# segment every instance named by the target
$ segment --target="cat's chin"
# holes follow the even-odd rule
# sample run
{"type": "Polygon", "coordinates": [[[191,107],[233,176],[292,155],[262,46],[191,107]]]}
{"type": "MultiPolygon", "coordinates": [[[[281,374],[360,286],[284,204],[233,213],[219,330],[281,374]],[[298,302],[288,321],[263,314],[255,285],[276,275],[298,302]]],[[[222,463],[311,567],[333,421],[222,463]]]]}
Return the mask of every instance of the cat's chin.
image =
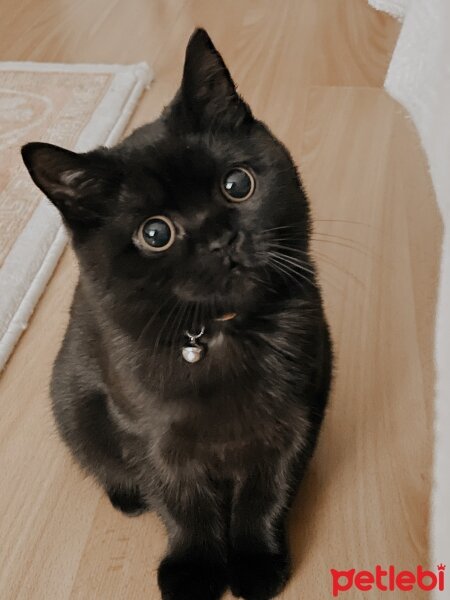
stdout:
{"type": "Polygon", "coordinates": [[[198,294],[176,294],[181,301],[192,305],[196,304],[203,308],[206,314],[211,315],[212,318],[219,318],[228,313],[241,313],[251,311],[258,305],[261,299],[261,295],[255,290],[246,293],[241,288],[240,290],[232,291],[228,293],[214,293],[214,292],[198,294]]]}
{"type": "Polygon", "coordinates": [[[252,304],[260,298],[260,294],[258,290],[258,284],[251,277],[242,275],[238,276],[235,275],[222,282],[218,285],[213,285],[210,281],[203,284],[199,282],[188,282],[183,285],[176,285],[174,289],[174,294],[182,301],[190,303],[196,303],[209,306],[220,313],[235,311],[245,308],[252,304]]]}
{"type": "Polygon", "coordinates": [[[232,294],[226,295],[220,294],[188,294],[177,294],[178,299],[187,304],[193,306],[197,305],[201,310],[202,308],[207,316],[213,319],[219,318],[228,313],[240,313],[249,310],[254,303],[251,297],[243,297],[232,294]]]}

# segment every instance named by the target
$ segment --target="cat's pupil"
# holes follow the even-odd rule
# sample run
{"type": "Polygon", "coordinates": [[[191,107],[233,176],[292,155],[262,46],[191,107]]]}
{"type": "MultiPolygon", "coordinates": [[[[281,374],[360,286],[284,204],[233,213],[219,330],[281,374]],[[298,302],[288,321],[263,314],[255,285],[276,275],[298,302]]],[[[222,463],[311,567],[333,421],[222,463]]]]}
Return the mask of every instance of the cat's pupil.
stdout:
{"type": "Polygon", "coordinates": [[[226,175],[223,183],[226,194],[233,199],[242,200],[250,196],[253,188],[253,181],[249,173],[245,170],[241,168],[235,168],[226,175]]]}
{"type": "Polygon", "coordinates": [[[143,227],[142,232],[145,242],[150,246],[157,248],[161,248],[169,244],[172,234],[171,230],[166,222],[160,219],[149,219],[143,227]]]}

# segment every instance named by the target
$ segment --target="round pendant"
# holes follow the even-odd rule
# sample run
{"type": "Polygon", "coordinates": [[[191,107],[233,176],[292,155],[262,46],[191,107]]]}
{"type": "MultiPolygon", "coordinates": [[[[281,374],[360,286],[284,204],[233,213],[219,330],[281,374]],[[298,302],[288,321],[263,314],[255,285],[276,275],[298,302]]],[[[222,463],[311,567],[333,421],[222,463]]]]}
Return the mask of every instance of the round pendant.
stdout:
{"type": "Polygon", "coordinates": [[[197,362],[203,358],[204,354],[204,349],[197,344],[188,344],[182,348],[182,356],[185,361],[192,364],[197,362]]]}

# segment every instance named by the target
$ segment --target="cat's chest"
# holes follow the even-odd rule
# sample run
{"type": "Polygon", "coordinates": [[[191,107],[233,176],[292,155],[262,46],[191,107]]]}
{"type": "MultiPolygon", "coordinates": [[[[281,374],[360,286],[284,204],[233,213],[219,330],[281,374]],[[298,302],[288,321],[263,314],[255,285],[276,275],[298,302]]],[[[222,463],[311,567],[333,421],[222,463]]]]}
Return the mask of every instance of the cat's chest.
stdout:
{"type": "Polygon", "coordinates": [[[157,439],[154,448],[158,455],[158,459],[171,469],[186,469],[200,467],[213,471],[217,469],[222,475],[226,471],[230,476],[234,476],[242,469],[275,456],[281,456],[302,444],[302,440],[306,439],[308,425],[306,416],[301,409],[291,410],[287,408],[278,415],[267,407],[253,407],[248,403],[239,410],[238,400],[235,407],[229,410],[210,407],[200,413],[195,411],[168,420],[163,434],[157,439]]]}

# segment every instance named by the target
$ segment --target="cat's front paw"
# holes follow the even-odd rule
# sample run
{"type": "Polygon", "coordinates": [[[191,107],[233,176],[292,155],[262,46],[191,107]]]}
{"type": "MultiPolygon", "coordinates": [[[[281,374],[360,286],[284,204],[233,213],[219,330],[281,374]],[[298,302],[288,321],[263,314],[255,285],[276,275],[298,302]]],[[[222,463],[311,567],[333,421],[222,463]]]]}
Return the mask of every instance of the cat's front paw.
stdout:
{"type": "Polygon", "coordinates": [[[230,584],[231,590],[234,596],[248,600],[269,600],[275,597],[282,589],[286,583],[290,575],[290,561],[287,553],[256,553],[254,554],[237,554],[232,557],[230,568],[230,584]]]}
{"type": "Polygon", "coordinates": [[[186,557],[180,558],[173,558],[168,556],[161,563],[158,570],[158,582],[161,592],[162,600],[219,600],[227,586],[227,579],[225,566],[219,563],[209,562],[205,560],[190,560],[186,557]]]}
{"type": "Polygon", "coordinates": [[[111,487],[107,489],[107,494],[114,508],[115,508],[128,516],[137,516],[149,510],[148,505],[138,487],[128,488],[130,489],[115,487],[111,487]]]}

